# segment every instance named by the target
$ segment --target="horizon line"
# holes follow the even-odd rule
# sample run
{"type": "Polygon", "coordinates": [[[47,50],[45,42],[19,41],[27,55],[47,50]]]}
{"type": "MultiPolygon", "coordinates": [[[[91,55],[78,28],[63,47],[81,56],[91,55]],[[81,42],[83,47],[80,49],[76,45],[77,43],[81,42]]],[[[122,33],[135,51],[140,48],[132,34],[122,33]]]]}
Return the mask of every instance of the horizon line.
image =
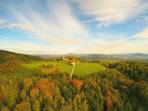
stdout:
{"type": "Polygon", "coordinates": [[[44,54],[46,53],[40,54],[39,53],[37,54],[38,53],[34,54],[24,53],[17,51],[8,50],[0,49],[0,51],[5,51],[19,54],[32,55],[42,56],[53,55],[120,55],[133,54],[148,54],[148,53],[142,52],[134,52],[120,53],[48,53],[44,54]]]}

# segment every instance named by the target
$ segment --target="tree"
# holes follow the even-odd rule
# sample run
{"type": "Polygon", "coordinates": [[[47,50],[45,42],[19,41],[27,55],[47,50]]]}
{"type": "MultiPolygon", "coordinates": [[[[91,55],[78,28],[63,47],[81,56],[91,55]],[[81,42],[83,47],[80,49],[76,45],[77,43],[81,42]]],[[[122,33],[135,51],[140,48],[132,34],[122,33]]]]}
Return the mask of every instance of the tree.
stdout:
{"type": "Polygon", "coordinates": [[[82,86],[82,84],[83,84],[81,80],[73,79],[74,80],[70,80],[70,84],[71,84],[76,88],[80,90],[82,86]]]}
{"type": "Polygon", "coordinates": [[[41,109],[40,110],[41,106],[40,108],[40,102],[38,100],[34,100],[32,106],[33,111],[40,111],[41,109]]]}
{"type": "Polygon", "coordinates": [[[30,102],[29,103],[29,98],[27,98],[27,99],[23,101],[16,105],[15,109],[13,110],[16,111],[31,111],[30,102]]]}
{"type": "Polygon", "coordinates": [[[7,108],[9,107],[3,106],[1,109],[1,111],[11,111],[7,108]]]}

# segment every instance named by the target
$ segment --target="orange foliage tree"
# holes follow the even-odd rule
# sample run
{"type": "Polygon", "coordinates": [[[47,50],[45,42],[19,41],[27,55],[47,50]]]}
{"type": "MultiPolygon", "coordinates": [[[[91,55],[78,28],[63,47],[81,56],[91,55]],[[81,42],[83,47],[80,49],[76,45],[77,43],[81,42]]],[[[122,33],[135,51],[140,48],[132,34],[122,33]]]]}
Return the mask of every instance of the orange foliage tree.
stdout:
{"type": "Polygon", "coordinates": [[[74,80],[70,80],[70,83],[75,87],[78,89],[81,89],[83,82],[81,80],[73,79],[74,80]]]}

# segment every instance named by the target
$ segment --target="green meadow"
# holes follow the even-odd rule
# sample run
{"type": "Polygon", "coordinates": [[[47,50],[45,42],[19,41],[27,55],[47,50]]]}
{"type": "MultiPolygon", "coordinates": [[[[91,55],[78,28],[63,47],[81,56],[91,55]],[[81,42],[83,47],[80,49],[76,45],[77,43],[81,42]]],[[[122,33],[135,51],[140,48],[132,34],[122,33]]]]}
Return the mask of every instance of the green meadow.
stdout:
{"type": "MultiPolygon", "coordinates": [[[[89,63],[79,62],[81,63],[77,63],[74,70],[74,74],[81,76],[83,76],[93,73],[99,72],[105,70],[105,67],[101,65],[98,63],[89,63]]],[[[30,63],[25,63],[24,66],[25,67],[29,69],[40,69],[41,66],[46,65],[57,65],[60,69],[61,72],[66,73],[70,73],[72,69],[72,65],[68,64],[67,62],[61,61],[47,61],[49,62],[45,61],[47,62],[39,61],[35,61],[30,63]]]]}

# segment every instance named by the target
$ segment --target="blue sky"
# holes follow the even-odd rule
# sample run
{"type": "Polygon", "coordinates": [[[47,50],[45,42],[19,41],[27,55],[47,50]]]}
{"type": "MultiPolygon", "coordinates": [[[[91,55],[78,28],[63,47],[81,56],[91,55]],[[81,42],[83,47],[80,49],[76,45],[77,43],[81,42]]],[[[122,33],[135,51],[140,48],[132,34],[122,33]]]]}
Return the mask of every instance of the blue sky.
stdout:
{"type": "Polygon", "coordinates": [[[13,51],[21,53],[32,54],[54,54],[77,53],[101,53],[105,54],[122,53],[130,53],[139,52],[148,53],[148,0],[0,0],[0,49],[5,50],[13,51]]]}

